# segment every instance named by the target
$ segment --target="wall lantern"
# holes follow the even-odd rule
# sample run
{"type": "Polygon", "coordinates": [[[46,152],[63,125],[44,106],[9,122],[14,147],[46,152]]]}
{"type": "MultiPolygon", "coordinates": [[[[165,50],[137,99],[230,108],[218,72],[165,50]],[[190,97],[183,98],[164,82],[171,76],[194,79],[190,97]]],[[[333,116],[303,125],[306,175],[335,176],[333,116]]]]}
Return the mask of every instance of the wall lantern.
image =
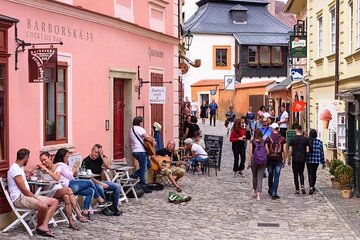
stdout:
{"type": "Polygon", "coordinates": [[[185,37],[184,35],[186,50],[188,51],[190,46],[191,46],[193,38],[193,36],[190,30],[185,34],[185,37]]]}

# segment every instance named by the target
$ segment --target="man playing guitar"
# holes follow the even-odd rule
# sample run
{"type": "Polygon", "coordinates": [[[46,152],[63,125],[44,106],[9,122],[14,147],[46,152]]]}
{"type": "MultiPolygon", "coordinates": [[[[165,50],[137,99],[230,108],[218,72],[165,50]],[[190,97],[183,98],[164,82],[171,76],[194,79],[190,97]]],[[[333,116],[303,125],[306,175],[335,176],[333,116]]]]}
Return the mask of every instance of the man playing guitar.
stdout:
{"type": "Polygon", "coordinates": [[[156,164],[158,168],[157,168],[160,173],[168,177],[168,178],[174,186],[175,187],[177,192],[181,192],[182,191],[181,187],[177,184],[178,180],[184,176],[185,174],[185,169],[178,167],[181,163],[178,158],[178,156],[175,152],[175,142],[171,139],[167,144],[165,148],[159,149],[156,153],[156,161],[153,161],[153,165],[156,164]],[[171,163],[174,163],[175,161],[175,165],[171,165],[171,163]]]}

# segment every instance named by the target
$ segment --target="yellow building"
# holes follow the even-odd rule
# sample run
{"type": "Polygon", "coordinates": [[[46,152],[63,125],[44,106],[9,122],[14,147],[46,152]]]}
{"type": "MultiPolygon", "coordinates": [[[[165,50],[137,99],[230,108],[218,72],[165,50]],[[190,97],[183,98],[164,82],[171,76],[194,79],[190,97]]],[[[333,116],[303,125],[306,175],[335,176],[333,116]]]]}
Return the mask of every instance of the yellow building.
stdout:
{"type": "MultiPolygon", "coordinates": [[[[308,0],[308,15],[309,53],[308,58],[310,66],[310,80],[311,92],[310,90],[311,104],[310,113],[311,119],[310,126],[318,130],[324,143],[327,147],[327,159],[334,157],[346,159],[348,163],[354,167],[357,166],[356,172],[359,172],[359,162],[355,159],[359,159],[360,152],[359,147],[360,113],[359,109],[360,87],[360,0],[340,1],[339,10],[339,81],[339,100],[335,100],[336,34],[336,0],[322,0],[320,5],[317,0],[308,0]]],[[[360,185],[359,178],[357,181],[356,187],[360,185]]]]}

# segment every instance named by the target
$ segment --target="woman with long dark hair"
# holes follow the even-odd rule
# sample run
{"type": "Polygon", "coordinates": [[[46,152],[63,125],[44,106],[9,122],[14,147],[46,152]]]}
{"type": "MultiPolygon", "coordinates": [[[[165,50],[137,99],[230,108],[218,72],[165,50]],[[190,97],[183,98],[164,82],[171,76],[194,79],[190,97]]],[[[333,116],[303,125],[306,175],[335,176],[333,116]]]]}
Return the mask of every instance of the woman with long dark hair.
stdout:
{"type": "MultiPolygon", "coordinates": [[[[75,179],[75,177],[78,173],[78,169],[79,163],[75,163],[72,168],[68,165],[69,163],[68,156],[69,158],[69,150],[62,148],[57,151],[57,152],[53,160],[53,164],[60,167],[61,171],[60,173],[60,177],[59,181],[63,187],[67,187],[71,188],[74,193],[85,197],[82,214],[88,219],[90,218],[89,210],[91,203],[93,197],[98,200],[98,206],[107,206],[112,204],[107,202],[101,197],[94,184],[93,181],[84,179],[75,179]]],[[[84,220],[83,218],[79,220],[84,220]]]]}
{"type": "Polygon", "coordinates": [[[255,152],[256,147],[261,145],[265,147],[266,151],[269,152],[264,140],[263,139],[263,134],[261,130],[257,128],[254,132],[254,136],[249,145],[249,151],[248,168],[251,168],[253,177],[253,188],[252,192],[256,197],[257,201],[261,199],[262,186],[263,176],[266,166],[266,163],[260,165],[255,163],[253,156],[255,152]]]}
{"type": "Polygon", "coordinates": [[[245,162],[246,158],[245,153],[246,145],[246,128],[245,119],[236,119],[233,126],[230,137],[230,142],[232,142],[232,149],[234,156],[234,166],[233,164],[234,178],[238,174],[242,176],[244,175],[242,171],[244,170],[245,166],[245,162]],[[239,163],[239,154],[241,158],[240,165],[239,163]]]}
{"type": "Polygon", "coordinates": [[[310,188],[309,193],[310,195],[314,193],[315,191],[315,187],[317,176],[317,170],[320,163],[325,167],[325,161],[324,157],[323,144],[321,140],[317,138],[317,132],[315,129],[311,129],[309,135],[309,153],[307,153],[306,158],[306,163],[308,174],[308,179],[310,188]]]}

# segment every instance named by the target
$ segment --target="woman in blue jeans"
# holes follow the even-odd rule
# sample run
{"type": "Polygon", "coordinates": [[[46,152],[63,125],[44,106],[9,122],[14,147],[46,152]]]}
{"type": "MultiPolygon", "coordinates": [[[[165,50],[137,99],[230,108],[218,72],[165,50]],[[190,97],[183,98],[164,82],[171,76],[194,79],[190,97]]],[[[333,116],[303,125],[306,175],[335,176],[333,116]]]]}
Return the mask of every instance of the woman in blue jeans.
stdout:
{"type": "Polygon", "coordinates": [[[61,173],[60,182],[63,187],[69,187],[73,190],[74,194],[80,195],[85,197],[83,208],[83,215],[90,219],[89,210],[91,203],[93,197],[97,199],[100,206],[104,206],[109,205],[99,193],[99,192],[95,185],[91,180],[79,179],[75,179],[74,175],[77,175],[77,169],[80,163],[76,162],[71,170],[68,164],[69,151],[61,147],[57,152],[54,158],[53,163],[61,167],[61,173]]]}

